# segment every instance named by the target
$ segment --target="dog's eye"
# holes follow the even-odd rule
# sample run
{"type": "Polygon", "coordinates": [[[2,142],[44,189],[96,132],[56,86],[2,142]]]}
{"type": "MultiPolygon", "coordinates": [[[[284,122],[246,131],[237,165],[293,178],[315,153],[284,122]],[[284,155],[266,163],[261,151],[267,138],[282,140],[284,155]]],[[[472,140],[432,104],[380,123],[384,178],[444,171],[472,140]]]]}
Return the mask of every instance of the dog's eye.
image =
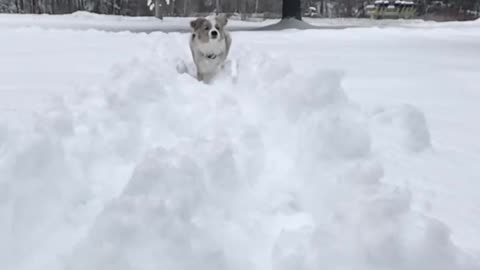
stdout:
{"type": "Polygon", "coordinates": [[[211,28],[209,26],[205,26],[205,30],[209,30],[211,28]]]}
{"type": "Polygon", "coordinates": [[[219,25],[215,25],[215,27],[218,31],[220,29],[219,25]]]}

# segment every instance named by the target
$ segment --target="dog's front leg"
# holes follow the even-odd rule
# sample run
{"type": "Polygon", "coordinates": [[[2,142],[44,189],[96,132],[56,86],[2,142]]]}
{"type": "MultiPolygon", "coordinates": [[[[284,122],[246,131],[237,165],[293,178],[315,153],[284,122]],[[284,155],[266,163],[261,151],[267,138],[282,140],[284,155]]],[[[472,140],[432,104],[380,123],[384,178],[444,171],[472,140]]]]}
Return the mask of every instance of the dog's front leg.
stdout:
{"type": "Polygon", "coordinates": [[[202,73],[198,72],[197,73],[197,80],[199,81],[203,81],[204,79],[204,77],[202,73]]]}

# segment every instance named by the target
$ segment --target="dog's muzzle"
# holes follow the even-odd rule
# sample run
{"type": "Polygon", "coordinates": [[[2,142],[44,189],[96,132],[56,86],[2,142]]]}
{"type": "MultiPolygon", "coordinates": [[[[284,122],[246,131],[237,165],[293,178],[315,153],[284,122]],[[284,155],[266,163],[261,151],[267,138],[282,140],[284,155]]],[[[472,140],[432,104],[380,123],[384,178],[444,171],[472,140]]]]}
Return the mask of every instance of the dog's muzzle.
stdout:
{"type": "Polygon", "coordinates": [[[214,30],[211,32],[211,35],[212,39],[216,39],[219,35],[218,31],[214,30]]]}
{"type": "Polygon", "coordinates": [[[203,58],[204,57],[208,59],[213,60],[221,56],[223,54],[203,54],[203,58]]]}

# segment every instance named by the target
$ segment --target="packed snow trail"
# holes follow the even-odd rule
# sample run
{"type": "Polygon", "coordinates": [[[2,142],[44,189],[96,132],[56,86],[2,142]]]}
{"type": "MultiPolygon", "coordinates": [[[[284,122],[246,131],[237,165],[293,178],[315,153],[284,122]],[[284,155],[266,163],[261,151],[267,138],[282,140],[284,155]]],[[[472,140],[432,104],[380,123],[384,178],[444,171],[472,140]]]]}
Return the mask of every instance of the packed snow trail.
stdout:
{"type": "Polygon", "coordinates": [[[181,269],[269,269],[282,270],[305,269],[408,270],[412,269],[479,270],[478,254],[471,254],[452,241],[448,225],[413,207],[411,190],[407,186],[391,185],[402,180],[402,174],[389,174],[383,163],[385,155],[397,153],[413,159],[422,155],[435,155],[428,123],[422,111],[410,105],[391,106],[371,112],[352,101],[342,88],[343,75],[341,71],[314,67],[300,70],[290,60],[239,46],[231,57],[239,61],[238,80],[225,75],[211,85],[201,84],[187,74],[178,74],[176,67],[189,54],[183,35],[162,35],[154,50],[115,67],[103,82],[52,101],[51,106],[33,120],[12,124],[8,118],[0,126],[1,149],[0,180],[0,268],[9,270],[58,269],[80,270],[181,269]]]}

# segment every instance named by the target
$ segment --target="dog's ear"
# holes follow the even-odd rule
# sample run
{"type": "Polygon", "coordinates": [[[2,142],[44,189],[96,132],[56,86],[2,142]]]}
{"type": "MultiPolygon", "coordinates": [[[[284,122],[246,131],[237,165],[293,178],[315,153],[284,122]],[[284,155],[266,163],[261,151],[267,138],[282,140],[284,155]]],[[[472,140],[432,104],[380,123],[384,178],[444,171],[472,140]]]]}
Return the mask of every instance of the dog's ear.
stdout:
{"type": "Polygon", "coordinates": [[[198,30],[196,29],[200,28],[201,25],[203,20],[201,19],[203,18],[198,18],[190,22],[190,25],[193,30],[198,30]]]}
{"type": "Polygon", "coordinates": [[[221,14],[216,17],[217,22],[223,27],[227,25],[228,21],[228,19],[226,15],[227,14],[221,14]]]}

